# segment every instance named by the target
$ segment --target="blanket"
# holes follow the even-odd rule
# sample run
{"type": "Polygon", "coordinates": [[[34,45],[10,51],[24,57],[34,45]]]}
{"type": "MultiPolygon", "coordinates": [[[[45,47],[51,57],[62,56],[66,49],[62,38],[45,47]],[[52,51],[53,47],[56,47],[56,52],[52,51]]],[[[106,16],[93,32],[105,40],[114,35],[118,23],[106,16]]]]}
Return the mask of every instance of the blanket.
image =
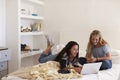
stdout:
{"type": "MultiPolygon", "coordinates": [[[[104,70],[98,72],[100,73],[96,74],[82,75],[79,74],[78,75],[78,76],[74,77],[74,78],[71,76],[72,74],[71,72],[71,75],[69,74],[69,76],[67,75],[61,75],[63,74],[59,75],[58,73],[58,76],[62,79],[60,80],[120,80],[120,64],[113,64],[113,65],[112,69],[104,70]],[[66,76],[67,78],[72,77],[72,79],[65,79],[66,76]],[[81,77],[78,77],[79,75],[81,77]],[[63,76],[63,79],[62,78],[63,76]]],[[[35,80],[36,79],[37,80],[37,77],[35,78],[32,77],[35,76],[40,73],[36,72],[36,68],[42,65],[43,64],[39,64],[39,65],[35,65],[37,66],[23,68],[8,75],[8,77],[5,77],[1,79],[4,80],[35,80]]],[[[48,66],[48,63],[50,66],[49,62],[44,64],[44,65],[48,66]]],[[[44,78],[41,77],[39,78],[38,79],[38,80],[42,80],[44,78]]],[[[48,74],[53,72],[50,70],[49,72],[48,70],[48,74]]],[[[74,75],[76,75],[77,73],[74,74],[73,72],[74,75]]],[[[56,80],[58,79],[54,79],[52,80],[56,80]]],[[[55,67],[53,64],[52,65],[55,67]]],[[[57,64],[56,62],[55,64],[57,64]]],[[[59,64],[58,65],[59,67],[59,64]]]]}
{"type": "Polygon", "coordinates": [[[19,77],[23,79],[32,80],[61,80],[65,79],[63,80],[70,79],[79,78],[82,76],[80,74],[75,71],[76,70],[71,69],[71,73],[67,74],[64,74],[58,73],[58,71],[60,68],[60,66],[58,62],[52,61],[48,61],[48,62],[40,64],[30,67],[24,68],[13,73],[9,74],[9,76],[14,76],[12,75],[19,77]]]}

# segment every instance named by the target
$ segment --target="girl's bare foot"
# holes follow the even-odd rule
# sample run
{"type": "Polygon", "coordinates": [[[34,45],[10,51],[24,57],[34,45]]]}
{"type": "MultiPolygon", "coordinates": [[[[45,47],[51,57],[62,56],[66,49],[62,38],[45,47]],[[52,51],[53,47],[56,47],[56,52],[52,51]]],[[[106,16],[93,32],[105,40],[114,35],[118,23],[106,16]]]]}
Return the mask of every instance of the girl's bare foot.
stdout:
{"type": "Polygon", "coordinates": [[[53,46],[55,44],[54,41],[54,40],[50,35],[46,34],[45,37],[46,37],[48,46],[53,46]]]}

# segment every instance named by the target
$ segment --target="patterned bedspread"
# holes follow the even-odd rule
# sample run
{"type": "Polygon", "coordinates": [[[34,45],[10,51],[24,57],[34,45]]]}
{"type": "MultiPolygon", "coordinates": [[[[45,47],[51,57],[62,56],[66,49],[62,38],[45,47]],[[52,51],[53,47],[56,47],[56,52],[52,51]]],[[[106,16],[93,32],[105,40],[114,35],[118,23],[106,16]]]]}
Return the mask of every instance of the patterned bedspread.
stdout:
{"type": "Polygon", "coordinates": [[[37,65],[30,67],[23,68],[19,70],[8,75],[8,77],[5,77],[1,79],[4,80],[120,80],[120,64],[113,64],[113,68],[111,69],[101,71],[100,70],[98,74],[97,74],[81,75],[76,72],[73,69],[70,74],[61,74],[57,72],[59,68],[59,64],[58,63],[53,61],[49,61],[49,62],[37,65]]]}

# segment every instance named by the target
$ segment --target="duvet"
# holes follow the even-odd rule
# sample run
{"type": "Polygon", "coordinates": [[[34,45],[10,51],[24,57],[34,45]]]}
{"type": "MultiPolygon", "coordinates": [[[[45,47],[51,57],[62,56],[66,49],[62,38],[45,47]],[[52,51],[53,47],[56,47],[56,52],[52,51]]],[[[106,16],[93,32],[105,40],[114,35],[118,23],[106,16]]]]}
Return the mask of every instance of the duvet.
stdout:
{"type": "Polygon", "coordinates": [[[120,80],[120,64],[113,64],[113,65],[112,69],[104,70],[98,72],[98,74],[94,74],[84,75],[79,74],[73,70],[72,69],[70,74],[61,74],[57,72],[59,68],[59,64],[58,63],[53,61],[49,61],[49,62],[37,65],[30,67],[23,68],[10,74],[6,77],[3,77],[2,80],[120,80]]]}

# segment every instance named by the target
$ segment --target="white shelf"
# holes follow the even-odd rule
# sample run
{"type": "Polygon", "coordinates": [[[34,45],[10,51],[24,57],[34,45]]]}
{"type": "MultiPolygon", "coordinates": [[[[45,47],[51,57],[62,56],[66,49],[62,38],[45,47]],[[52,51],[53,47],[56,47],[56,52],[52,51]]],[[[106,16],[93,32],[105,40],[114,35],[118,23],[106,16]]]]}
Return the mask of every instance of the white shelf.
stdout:
{"type": "Polygon", "coordinates": [[[27,36],[32,35],[43,35],[43,32],[21,32],[21,36],[26,36],[29,35],[27,36]]]}
{"type": "Polygon", "coordinates": [[[35,51],[23,52],[21,54],[21,58],[24,58],[32,56],[39,54],[40,54],[44,51],[42,50],[38,50],[40,51],[35,51]]]}
{"type": "Polygon", "coordinates": [[[42,1],[38,0],[27,0],[33,3],[34,3],[41,5],[45,5],[44,4],[42,1]]]}
{"type": "Polygon", "coordinates": [[[10,62],[11,64],[9,66],[9,72],[12,72],[20,68],[21,67],[25,67],[37,64],[37,59],[39,56],[37,57],[37,53],[38,55],[42,52],[40,51],[32,51],[27,53],[21,54],[22,53],[21,50],[21,43],[26,44],[31,48],[35,49],[36,48],[44,49],[43,46],[44,48],[44,43],[42,43],[43,39],[41,38],[44,38],[43,33],[43,32],[39,31],[41,32],[21,32],[21,26],[23,26],[23,29],[29,28],[32,24],[37,23],[43,24],[40,26],[42,27],[42,25],[44,26],[44,21],[43,23],[44,17],[44,2],[45,4],[44,0],[6,0],[6,7],[7,11],[6,16],[7,16],[7,20],[6,24],[9,24],[6,26],[7,30],[6,36],[8,40],[8,41],[6,45],[9,46],[10,46],[11,49],[13,49],[13,55],[12,53],[11,57],[15,57],[16,58],[11,58],[10,62]],[[12,39],[8,36],[13,36],[14,34],[14,36],[12,39]],[[36,16],[31,14],[39,14],[36,16]],[[26,58],[24,59],[21,58],[26,58]],[[35,54],[36,56],[34,56],[35,54]],[[14,4],[16,5],[13,5],[14,4]],[[22,9],[24,10],[21,10],[22,9]],[[28,57],[29,56],[31,57],[28,57]],[[29,64],[30,63],[32,64],[29,64]]]}
{"type": "Polygon", "coordinates": [[[21,15],[21,18],[24,19],[29,19],[40,20],[44,20],[44,18],[39,16],[26,15],[21,15]]]}

